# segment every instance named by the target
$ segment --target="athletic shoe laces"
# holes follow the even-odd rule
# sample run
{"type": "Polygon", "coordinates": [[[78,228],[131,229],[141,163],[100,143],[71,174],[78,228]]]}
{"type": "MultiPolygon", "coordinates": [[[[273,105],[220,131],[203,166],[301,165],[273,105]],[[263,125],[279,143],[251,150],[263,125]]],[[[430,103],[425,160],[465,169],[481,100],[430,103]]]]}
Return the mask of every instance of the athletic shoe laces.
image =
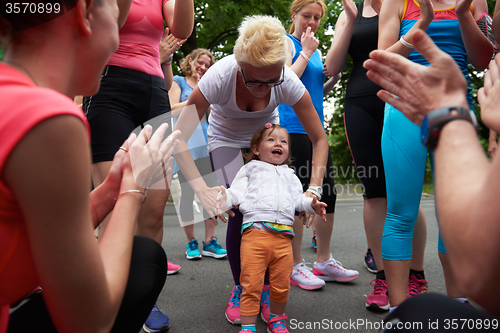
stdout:
{"type": "Polygon", "coordinates": [[[269,296],[270,294],[270,290],[265,290],[267,291],[263,291],[261,296],[261,300],[264,300],[260,303],[268,307],[270,306],[269,296]]]}
{"type": "Polygon", "coordinates": [[[237,286],[233,288],[233,295],[230,301],[233,305],[234,306],[240,306],[240,301],[242,290],[242,288],[237,286]]]}
{"type": "Polygon", "coordinates": [[[370,284],[375,287],[374,288],[373,293],[376,294],[386,294],[387,290],[387,286],[386,281],[387,280],[375,279],[370,282],[370,284]]]}
{"type": "Polygon", "coordinates": [[[196,250],[198,248],[198,244],[197,241],[193,240],[191,241],[190,241],[188,245],[191,251],[192,250],[196,250]]]}
{"type": "Polygon", "coordinates": [[[277,330],[277,332],[286,332],[286,325],[284,320],[277,320],[279,321],[272,322],[271,325],[271,330],[277,330]]]}

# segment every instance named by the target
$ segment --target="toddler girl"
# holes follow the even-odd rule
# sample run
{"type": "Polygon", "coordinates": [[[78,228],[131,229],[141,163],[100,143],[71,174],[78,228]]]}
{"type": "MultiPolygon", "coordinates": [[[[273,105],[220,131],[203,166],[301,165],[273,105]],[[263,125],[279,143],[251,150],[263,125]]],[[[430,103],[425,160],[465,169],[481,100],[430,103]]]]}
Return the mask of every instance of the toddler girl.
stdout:
{"type": "Polygon", "coordinates": [[[321,215],[326,223],[326,204],[306,196],[302,192],[302,185],[292,169],[287,166],[290,162],[289,153],[289,136],[287,131],[279,125],[268,123],[253,135],[250,144],[250,151],[245,157],[248,162],[238,172],[230,188],[226,190],[222,185],[217,202],[218,213],[238,205],[243,217],[241,248],[241,275],[240,280],[242,288],[240,307],[242,329],[240,333],[255,332],[255,325],[260,308],[259,302],[264,283],[265,272],[269,268],[270,288],[270,319],[268,323],[268,331],[272,333],[287,332],[284,315],[290,287],[290,277],[293,267],[293,261],[291,240],[294,236],[292,227],[295,211],[321,215]]]}

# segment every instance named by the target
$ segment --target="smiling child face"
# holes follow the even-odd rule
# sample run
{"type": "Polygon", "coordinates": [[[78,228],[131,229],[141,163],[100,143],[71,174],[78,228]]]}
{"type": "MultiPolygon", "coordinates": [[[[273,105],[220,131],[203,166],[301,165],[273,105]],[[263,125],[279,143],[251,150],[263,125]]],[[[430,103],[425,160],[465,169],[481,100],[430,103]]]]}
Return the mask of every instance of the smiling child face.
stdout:
{"type": "Polygon", "coordinates": [[[252,149],[253,153],[259,157],[259,160],[275,165],[281,165],[288,158],[289,152],[289,136],[286,130],[282,128],[276,128],[273,130],[268,128],[263,134],[263,138],[261,142],[258,147],[253,145],[252,149]]]}

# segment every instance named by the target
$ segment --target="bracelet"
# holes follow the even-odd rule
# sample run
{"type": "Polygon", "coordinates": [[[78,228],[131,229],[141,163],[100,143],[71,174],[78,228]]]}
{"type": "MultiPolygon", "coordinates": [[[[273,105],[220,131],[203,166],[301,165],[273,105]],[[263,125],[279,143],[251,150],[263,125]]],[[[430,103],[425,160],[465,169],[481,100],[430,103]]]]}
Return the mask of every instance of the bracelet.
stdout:
{"type": "Polygon", "coordinates": [[[401,38],[399,40],[401,43],[402,44],[406,47],[409,48],[414,49],[414,48],[413,44],[412,44],[408,42],[403,38],[405,36],[401,36],[401,38]]]}
{"type": "Polygon", "coordinates": [[[318,200],[321,200],[322,196],[316,189],[310,187],[305,191],[308,192],[309,192],[317,196],[318,200]]]}
{"type": "Polygon", "coordinates": [[[171,64],[171,63],[173,59],[173,54],[169,56],[162,64],[169,64],[167,65],[171,64]]]}
{"type": "Polygon", "coordinates": [[[310,60],[310,59],[305,53],[302,49],[300,52],[300,56],[301,54],[308,63],[310,60]]]}
{"type": "Polygon", "coordinates": [[[129,190],[122,192],[118,194],[117,198],[114,199],[117,200],[121,195],[129,193],[138,193],[142,194],[144,198],[142,202],[141,203],[141,204],[145,202],[146,198],[146,196],[145,192],[144,192],[137,190],[129,190]]]}

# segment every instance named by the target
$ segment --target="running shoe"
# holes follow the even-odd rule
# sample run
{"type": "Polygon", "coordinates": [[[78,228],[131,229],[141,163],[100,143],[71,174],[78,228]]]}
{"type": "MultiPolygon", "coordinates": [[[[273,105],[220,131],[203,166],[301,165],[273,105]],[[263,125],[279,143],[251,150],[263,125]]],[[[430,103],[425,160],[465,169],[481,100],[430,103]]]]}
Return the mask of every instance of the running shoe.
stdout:
{"type": "Polygon", "coordinates": [[[428,291],[428,287],[427,280],[420,277],[421,278],[418,277],[414,274],[410,274],[410,276],[408,284],[407,294],[407,298],[423,293],[427,293],[428,291]]]}
{"type": "Polygon", "coordinates": [[[373,279],[370,283],[374,288],[370,295],[366,299],[366,308],[373,310],[379,310],[388,311],[390,307],[387,285],[386,280],[378,279],[373,279]]]}
{"type": "Polygon", "coordinates": [[[289,333],[289,332],[286,327],[286,324],[285,319],[287,319],[287,316],[283,314],[284,315],[277,316],[270,319],[268,324],[267,327],[267,332],[270,333],[289,333]]]}
{"type": "Polygon", "coordinates": [[[376,274],[377,272],[377,268],[372,252],[369,248],[365,254],[364,260],[364,264],[367,269],[370,273],[376,274]]]}
{"type": "Polygon", "coordinates": [[[294,267],[290,279],[290,283],[303,289],[308,290],[313,290],[321,288],[325,285],[325,282],[314,275],[311,268],[307,266],[308,262],[307,264],[303,259],[303,262],[295,266],[294,267]]]}
{"type": "Polygon", "coordinates": [[[223,258],[227,256],[227,251],[221,247],[221,246],[217,241],[217,239],[214,235],[208,244],[205,244],[204,240],[203,242],[203,248],[202,255],[204,256],[208,256],[213,257],[218,259],[223,258]]]}
{"type": "Polygon", "coordinates": [[[181,266],[177,265],[172,263],[167,260],[167,275],[169,275],[177,273],[181,268],[181,266]]]}
{"type": "Polygon", "coordinates": [[[317,244],[316,239],[317,241],[316,234],[315,232],[312,236],[312,240],[311,245],[316,251],[317,249],[317,244]]]}
{"type": "Polygon", "coordinates": [[[348,270],[343,267],[341,263],[333,258],[331,253],[330,255],[330,259],[322,263],[315,262],[313,266],[313,273],[319,278],[325,281],[348,282],[352,281],[359,276],[359,272],[355,270],[348,270]]]}
{"type": "Polygon", "coordinates": [[[155,304],[148,318],[143,326],[143,330],[149,333],[166,332],[170,329],[170,324],[169,317],[162,313],[155,304]]]}
{"type": "Polygon", "coordinates": [[[242,290],[242,289],[241,285],[237,285],[232,289],[231,294],[231,296],[226,309],[225,314],[226,317],[229,322],[234,325],[240,325],[241,323],[240,310],[240,301],[242,290]]]}
{"type": "Polygon", "coordinates": [[[202,257],[199,251],[198,244],[197,240],[193,239],[186,245],[186,258],[191,260],[194,259],[199,259],[202,257]]]}
{"type": "Polygon", "coordinates": [[[239,332],[240,333],[255,333],[253,331],[245,329],[244,329],[239,332]]]}
{"type": "Polygon", "coordinates": [[[269,301],[270,293],[270,286],[268,285],[264,285],[263,292],[262,290],[260,302],[261,318],[265,323],[268,323],[270,315],[270,305],[269,301]]]}

